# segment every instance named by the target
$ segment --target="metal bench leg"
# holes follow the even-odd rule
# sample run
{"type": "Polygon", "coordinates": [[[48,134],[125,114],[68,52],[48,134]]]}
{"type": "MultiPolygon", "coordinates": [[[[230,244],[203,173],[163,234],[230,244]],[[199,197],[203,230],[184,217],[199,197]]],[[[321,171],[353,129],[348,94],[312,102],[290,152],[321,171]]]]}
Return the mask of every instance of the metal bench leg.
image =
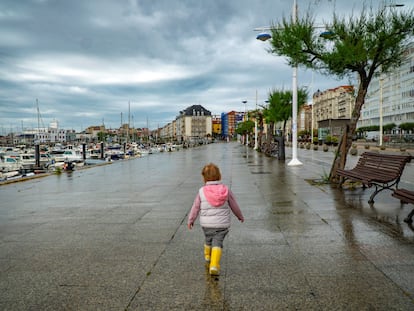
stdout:
{"type": "Polygon", "coordinates": [[[371,195],[368,201],[369,204],[373,204],[374,202],[374,197],[382,190],[384,189],[382,189],[378,190],[378,188],[376,184],[375,186],[375,190],[371,195]]]}
{"type": "Polygon", "coordinates": [[[408,223],[412,223],[413,222],[412,218],[414,215],[414,208],[407,216],[404,220],[404,222],[408,223]]]}
{"type": "Polygon", "coordinates": [[[371,195],[368,202],[370,204],[374,203],[374,200],[373,200],[376,195],[380,192],[384,190],[392,190],[391,186],[393,185],[388,186],[384,187],[380,187],[377,185],[375,185],[375,190],[371,195]]]}

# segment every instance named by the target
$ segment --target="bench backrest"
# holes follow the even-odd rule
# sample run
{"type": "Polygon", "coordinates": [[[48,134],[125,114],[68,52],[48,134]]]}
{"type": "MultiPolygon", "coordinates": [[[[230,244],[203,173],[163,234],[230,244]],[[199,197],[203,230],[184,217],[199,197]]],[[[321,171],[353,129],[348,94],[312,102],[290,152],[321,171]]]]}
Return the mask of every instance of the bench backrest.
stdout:
{"type": "Polygon", "coordinates": [[[406,164],[410,162],[412,157],[409,155],[397,155],[383,154],[371,152],[364,152],[361,156],[356,166],[365,169],[370,169],[375,170],[379,172],[389,173],[397,175],[401,175],[406,164]]]}

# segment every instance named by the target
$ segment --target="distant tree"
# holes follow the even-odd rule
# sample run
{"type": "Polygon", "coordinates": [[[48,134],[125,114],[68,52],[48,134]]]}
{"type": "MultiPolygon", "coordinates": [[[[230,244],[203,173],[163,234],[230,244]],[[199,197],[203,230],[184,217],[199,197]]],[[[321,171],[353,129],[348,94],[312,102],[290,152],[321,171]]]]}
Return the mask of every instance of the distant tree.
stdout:
{"type": "Polygon", "coordinates": [[[414,130],[414,123],[412,122],[406,122],[408,123],[403,123],[398,126],[403,130],[407,131],[414,130]]]}
{"type": "MultiPolygon", "coordinates": [[[[267,124],[269,124],[269,130],[266,144],[270,144],[274,139],[274,135],[273,137],[275,123],[279,122],[283,122],[282,133],[283,138],[286,132],[286,124],[288,120],[292,117],[292,90],[275,90],[269,92],[268,99],[269,104],[264,111],[264,116],[267,124]]],[[[304,88],[300,88],[298,91],[298,110],[305,104],[308,94],[304,88]]]]}
{"type": "Polygon", "coordinates": [[[380,127],[377,125],[372,125],[370,126],[360,127],[356,130],[359,132],[366,132],[375,131],[379,131],[380,127]]]}
{"type": "Polygon", "coordinates": [[[389,123],[391,124],[387,124],[383,126],[383,131],[388,132],[395,128],[396,128],[396,124],[394,123],[389,123]]]}
{"type": "Polygon", "coordinates": [[[247,135],[251,134],[255,125],[255,123],[254,122],[250,120],[248,120],[238,123],[235,131],[237,135],[238,134],[244,136],[246,139],[247,135]]]}
{"type": "Polygon", "coordinates": [[[102,142],[102,141],[106,141],[107,133],[100,131],[102,132],[98,132],[97,134],[98,138],[98,140],[102,142]]]}
{"type": "Polygon", "coordinates": [[[387,72],[401,64],[408,42],[407,38],[414,33],[414,10],[391,9],[383,5],[377,10],[363,8],[359,17],[351,16],[347,20],[334,13],[332,22],[325,25],[327,31],[321,34],[315,25],[314,19],[309,12],[302,18],[295,22],[293,18],[289,19],[284,18],[280,23],[272,26],[271,53],[287,57],[290,65],[303,66],[328,75],[335,75],[341,78],[357,73],[359,84],[355,104],[349,123],[345,129],[333,162],[329,178],[331,182],[339,181],[336,170],[345,166],[347,154],[352,145],[352,141],[370,83],[375,74],[381,72],[387,72]]]}
{"type": "MultiPolygon", "coordinates": [[[[263,110],[261,109],[255,109],[249,113],[249,116],[251,116],[256,120],[258,133],[257,134],[258,147],[260,151],[260,146],[262,146],[262,142],[264,123],[264,117],[263,110]]],[[[264,108],[266,107],[261,107],[264,108]]]]}

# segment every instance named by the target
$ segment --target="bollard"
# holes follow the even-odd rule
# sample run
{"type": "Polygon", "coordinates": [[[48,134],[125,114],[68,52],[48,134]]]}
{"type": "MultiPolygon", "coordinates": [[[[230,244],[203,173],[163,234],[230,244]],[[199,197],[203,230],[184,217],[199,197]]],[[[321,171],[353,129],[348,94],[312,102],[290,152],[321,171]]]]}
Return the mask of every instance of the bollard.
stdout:
{"type": "Polygon", "coordinates": [[[101,159],[104,159],[104,144],[105,143],[101,142],[100,147],[101,155],[101,159]]]}
{"type": "Polygon", "coordinates": [[[86,144],[84,143],[82,143],[82,151],[83,159],[85,162],[86,158],[86,144]]]}
{"type": "Polygon", "coordinates": [[[284,137],[282,136],[276,136],[274,140],[278,142],[278,159],[281,160],[285,160],[285,150],[284,137]]]}
{"type": "Polygon", "coordinates": [[[40,146],[41,145],[37,144],[35,146],[35,166],[38,170],[40,167],[40,146]]]}

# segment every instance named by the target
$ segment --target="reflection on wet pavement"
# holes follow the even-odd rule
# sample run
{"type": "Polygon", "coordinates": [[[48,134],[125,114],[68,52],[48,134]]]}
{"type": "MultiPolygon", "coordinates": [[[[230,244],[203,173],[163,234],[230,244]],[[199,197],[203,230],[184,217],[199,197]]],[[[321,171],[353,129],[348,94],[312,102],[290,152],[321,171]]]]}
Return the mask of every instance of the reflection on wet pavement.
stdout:
{"type": "MultiPolygon", "coordinates": [[[[367,202],[372,189],[339,189],[327,184],[308,182],[322,179],[329,172],[333,154],[309,150],[299,150],[298,157],[304,165],[295,167],[288,166],[290,150],[286,152],[286,163],[267,157],[237,143],[218,143],[185,150],[146,157],[0,187],[0,309],[7,310],[296,310],[414,310],[414,228],[402,221],[413,206],[402,206],[387,190],[380,193],[371,207],[367,202]],[[228,184],[236,195],[246,220],[243,224],[235,220],[224,243],[220,277],[213,278],[208,274],[203,257],[203,235],[198,223],[190,232],[186,226],[186,219],[197,191],[202,184],[200,172],[204,164],[212,161],[220,166],[224,183],[228,184]]],[[[402,178],[401,184],[409,187],[414,179],[413,164],[409,164],[402,178]]],[[[349,157],[348,165],[352,167],[357,158],[349,157]]]]}

